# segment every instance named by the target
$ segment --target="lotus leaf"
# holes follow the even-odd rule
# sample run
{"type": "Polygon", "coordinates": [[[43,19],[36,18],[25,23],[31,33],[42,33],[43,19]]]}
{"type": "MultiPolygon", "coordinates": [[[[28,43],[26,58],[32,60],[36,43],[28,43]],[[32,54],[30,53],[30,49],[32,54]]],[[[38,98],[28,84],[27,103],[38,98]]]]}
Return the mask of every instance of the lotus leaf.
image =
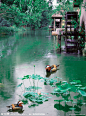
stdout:
{"type": "Polygon", "coordinates": [[[31,92],[27,92],[22,95],[27,98],[31,96],[34,96],[34,98],[37,94],[38,97],[38,93],[31,92]]]}
{"type": "Polygon", "coordinates": [[[22,100],[23,103],[26,104],[28,103],[28,100],[22,100]]]}
{"type": "Polygon", "coordinates": [[[18,87],[19,87],[24,83],[22,83],[17,86],[18,87]]]}
{"type": "Polygon", "coordinates": [[[86,92],[82,90],[78,90],[78,91],[82,96],[86,97],[86,92]]]}
{"type": "Polygon", "coordinates": [[[25,77],[21,78],[17,78],[23,80],[27,78],[25,77]]]}
{"type": "Polygon", "coordinates": [[[76,84],[81,84],[81,81],[79,80],[74,80],[72,81],[78,83],[76,84]]]}
{"type": "Polygon", "coordinates": [[[84,90],[86,89],[86,87],[82,87],[79,89],[84,90]]]}
{"type": "Polygon", "coordinates": [[[24,75],[24,78],[29,79],[30,77],[30,75],[26,75],[25,77],[24,75]]]}
{"type": "Polygon", "coordinates": [[[74,85],[77,87],[81,87],[83,85],[74,85]]]}
{"type": "Polygon", "coordinates": [[[55,104],[54,107],[55,108],[58,110],[64,110],[62,111],[66,112],[70,111],[71,110],[69,109],[73,107],[68,105],[63,106],[60,104],[55,104]]]}
{"type": "Polygon", "coordinates": [[[53,100],[60,103],[61,102],[65,100],[63,99],[59,99],[61,100],[53,100]]]}
{"type": "Polygon", "coordinates": [[[76,96],[74,96],[74,99],[76,99],[82,96],[80,94],[76,96]]]}
{"type": "Polygon", "coordinates": [[[74,85],[78,83],[75,82],[70,82],[70,84],[74,85]]]}
{"type": "Polygon", "coordinates": [[[33,103],[35,104],[33,104],[27,107],[30,107],[28,108],[34,107],[39,105],[37,104],[33,103]]]}
{"type": "Polygon", "coordinates": [[[64,94],[66,95],[62,94],[62,99],[63,97],[66,101],[70,95],[71,94],[64,94]]]}
{"type": "Polygon", "coordinates": [[[73,106],[72,108],[68,108],[71,110],[75,110],[75,108],[73,106]]]}
{"type": "Polygon", "coordinates": [[[74,105],[75,111],[81,111],[81,107],[80,109],[79,107],[75,105],[75,107],[74,105]]]}
{"type": "Polygon", "coordinates": [[[46,82],[49,83],[51,85],[55,82],[57,82],[57,80],[55,79],[51,79],[46,82]]]}
{"type": "Polygon", "coordinates": [[[67,84],[67,81],[62,81],[62,84],[66,84],[65,83],[67,84]]]}
{"type": "Polygon", "coordinates": [[[32,79],[37,80],[38,78],[38,76],[33,74],[31,77],[32,79]]]}

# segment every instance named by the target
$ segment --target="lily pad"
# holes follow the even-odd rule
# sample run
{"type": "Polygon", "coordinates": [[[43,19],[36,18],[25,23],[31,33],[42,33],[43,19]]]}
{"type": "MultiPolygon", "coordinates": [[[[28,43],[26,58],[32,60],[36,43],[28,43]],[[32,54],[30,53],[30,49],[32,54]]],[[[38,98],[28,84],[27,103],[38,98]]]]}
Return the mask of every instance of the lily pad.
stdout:
{"type": "Polygon", "coordinates": [[[71,110],[75,110],[75,108],[73,106],[72,108],[68,108],[71,110]]]}
{"type": "Polygon", "coordinates": [[[86,97],[86,92],[82,90],[78,90],[78,91],[82,96],[86,97]]]}
{"type": "Polygon", "coordinates": [[[81,81],[79,80],[72,80],[74,81],[69,83],[73,84],[81,84],[81,81]]]}
{"type": "Polygon", "coordinates": [[[19,87],[24,83],[22,83],[17,86],[18,87],[19,87]]]}
{"type": "Polygon", "coordinates": [[[37,104],[33,103],[35,104],[33,104],[27,107],[30,107],[28,108],[34,107],[39,105],[37,104]]]}
{"type": "Polygon", "coordinates": [[[65,100],[63,99],[59,99],[61,100],[53,100],[56,102],[61,102],[65,100]]]}
{"type": "Polygon", "coordinates": [[[43,79],[44,78],[39,75],[34,75],[34,73],[31,77],[32,79],[37,80],[43,79]]]}

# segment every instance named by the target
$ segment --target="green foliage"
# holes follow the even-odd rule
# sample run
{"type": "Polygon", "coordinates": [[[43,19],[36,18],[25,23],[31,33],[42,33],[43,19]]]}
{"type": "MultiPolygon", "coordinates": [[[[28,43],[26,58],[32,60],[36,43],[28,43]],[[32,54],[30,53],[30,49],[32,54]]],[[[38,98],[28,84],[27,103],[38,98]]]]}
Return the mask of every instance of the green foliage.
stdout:
{"type": "Polygon", "coordinates": [[[52,11],[51,11],[47,1],[45,0],[34,0],[36,1],[28,0],[11,0],[13,1],[9,0],[5,1],[3,0],[3,1],[0,7],[0,13],[1,17],[10,22],[12,26],[13,25],[16,25],[17,27],[24,26],[29,26],[33,29],[41,27],[46,26],[49,22],[51,15],[50,15],[52,11]]]}
{"type": "Polygon", "coordinates": [[[24,90],[23,95],[25,100],[26,98],[25,103],[29,103],[27,102],[28,100],[32,102],[32,103],[34,103],[27,107],[34,107],[39,105],[37,104],[40,104],[44,102],[45,101],[49,101],[47,100],[51,97],[46,96],[49,94],[47,93],[42,92],[40,93],[39,94],[38,89],[42,89],[42,87],[38,87],[38,84],[39,80],[45,80],[45,78],[44,78],[39,75],[31,74],[33,75],[27,75],[22,78],[17,78],[20,79],[23,81],[23,83],[20,84],[16,87],[20,87],[23,86],[24,88],[24,90]],[[29,87],[26,87],[26,85],[24,85],[24,79],[25,81],[26,79],[29,80],[29,85],[28,83],[29,87]],[[37,81],[37,86],[35,86],[35,81],[37,81]],[[29,86],[32,85],[31,81],[33,81],[33,86],[29,86]]]}
{"type": "Polygon", "coordinates": [[[8,27],[5,26],[1,27],[0,28],[0,34],[13,34],[15,31],[16,30],[12,27],[8,27]]]}

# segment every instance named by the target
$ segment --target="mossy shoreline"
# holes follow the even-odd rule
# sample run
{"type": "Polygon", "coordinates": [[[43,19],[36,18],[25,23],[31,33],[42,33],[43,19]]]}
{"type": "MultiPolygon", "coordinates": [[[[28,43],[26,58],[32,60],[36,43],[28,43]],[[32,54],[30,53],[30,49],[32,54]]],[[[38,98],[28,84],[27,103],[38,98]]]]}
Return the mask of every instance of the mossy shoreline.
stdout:
{"type": "Polygon", "coordinates": [[[26,31],[27,29],[23,27],[17,27],[13,26],[9,27],[4,26],[0,27],[0,35],[10,35],[16,33],[14,32],[26,31]]]}

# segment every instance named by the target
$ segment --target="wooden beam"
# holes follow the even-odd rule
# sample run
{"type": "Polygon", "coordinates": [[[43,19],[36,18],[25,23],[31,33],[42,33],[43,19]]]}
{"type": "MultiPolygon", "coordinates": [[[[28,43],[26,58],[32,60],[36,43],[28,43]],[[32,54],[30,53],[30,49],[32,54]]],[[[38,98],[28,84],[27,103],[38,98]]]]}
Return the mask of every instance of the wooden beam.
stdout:
{"type": "Polygon", "coordinates": [[[55,30],[55,17],[54,19],[54,32],[55,30]]]}

